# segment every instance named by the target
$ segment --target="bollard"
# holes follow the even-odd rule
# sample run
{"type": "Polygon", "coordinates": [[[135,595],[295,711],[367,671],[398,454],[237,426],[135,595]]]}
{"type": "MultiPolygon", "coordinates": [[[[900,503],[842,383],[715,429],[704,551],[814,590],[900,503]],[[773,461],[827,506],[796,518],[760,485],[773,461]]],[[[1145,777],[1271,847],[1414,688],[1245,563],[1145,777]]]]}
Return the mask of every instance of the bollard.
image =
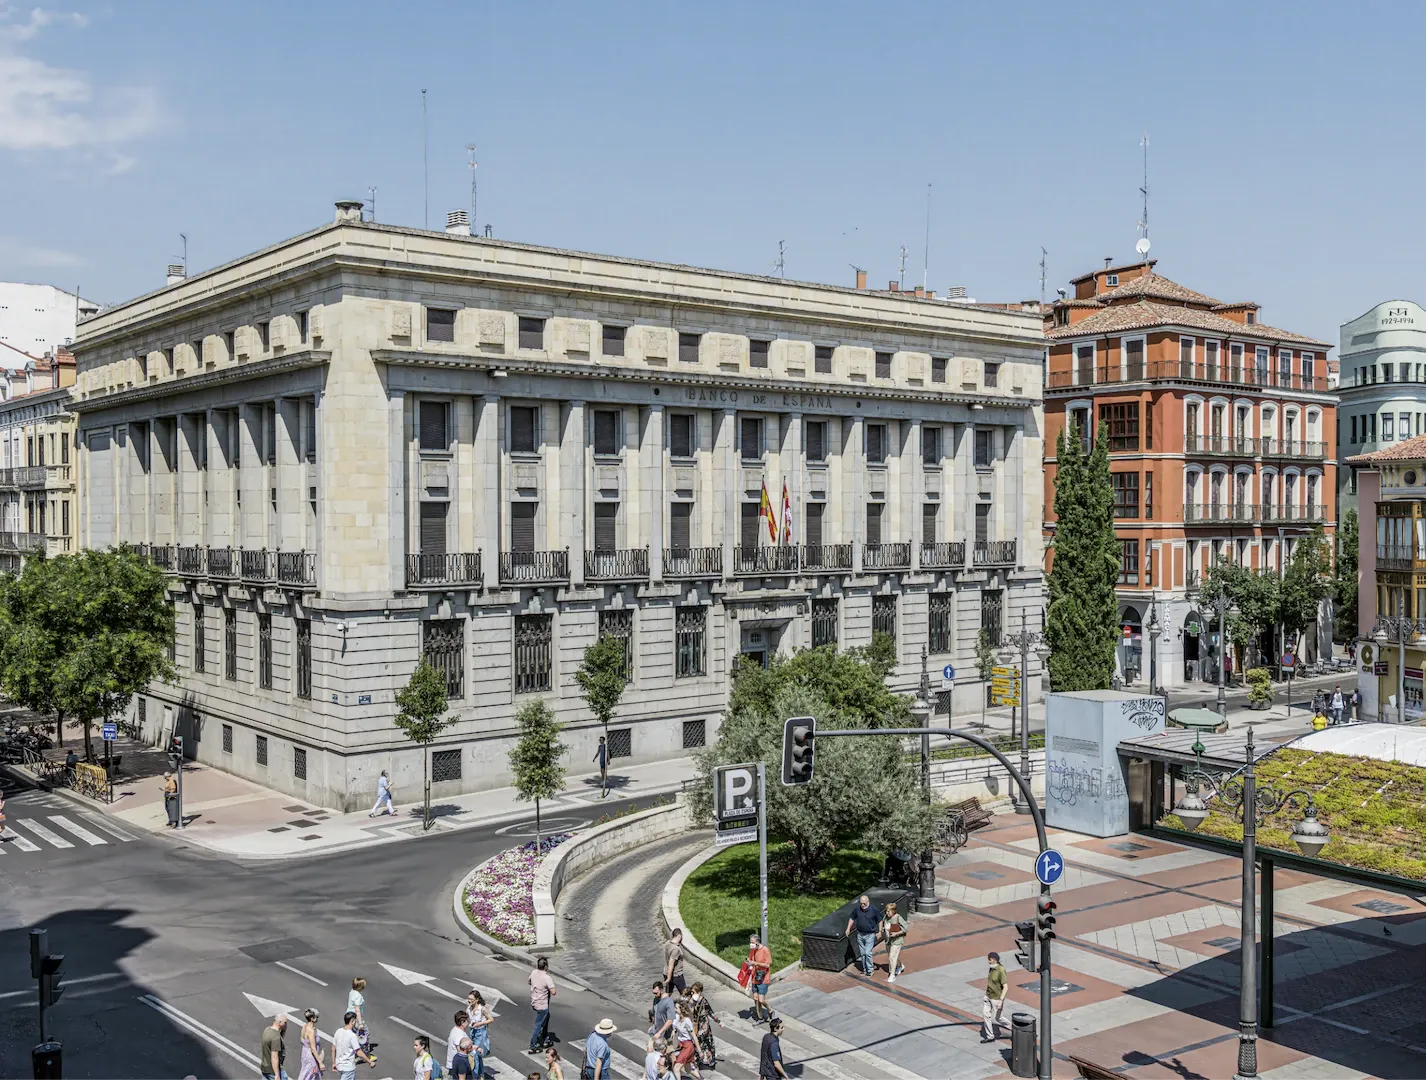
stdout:
{"type": "Polygon", "coordinates": [[[1036,1054],[1037,1032],[1037,1020],[1031,1013],[1018,1012],[1012,1015],[1011,1034],[1011,1057],[1010,1070],[1014,1076],[1032,1078],[1037,1075],[1037,1058],[1036,1054]]]}
{"type": "Polygon", "coordinates": [[[62,1045],[56,1041],[48,1041],[36,1045],[32,1051],[33,1077],[37,1080],[59,1080],[62,1076],[62,1045]]]}

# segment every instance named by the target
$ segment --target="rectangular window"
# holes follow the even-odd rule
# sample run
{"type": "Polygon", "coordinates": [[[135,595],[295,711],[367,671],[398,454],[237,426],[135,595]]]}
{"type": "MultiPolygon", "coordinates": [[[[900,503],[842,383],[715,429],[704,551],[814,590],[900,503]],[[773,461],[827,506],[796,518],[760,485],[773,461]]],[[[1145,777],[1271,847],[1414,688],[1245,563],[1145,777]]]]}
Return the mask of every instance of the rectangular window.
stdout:
{"type": "Polygon", "coordinates": [[[887,426],[883,424],[867,424],[865,430],[865,443],[866,459],[868,463],[876,464],[885,463],[887,456],[887,426]]]}
{"type": "Polygon", "coordinates": [[[518,348],[529,350],[544,350],[545,318],[520,316],[518,320],[518,348]]]}
{"type": "Polygon", "coordinates": [[[616,410],[596,410],[594,414],[594,454],[607,456],[619,454],[620,450],[619,440],[620,416],[616,410]]]}
{"type": "Polygon", "coordinates": [[[1358,437],[1357,418],[1354,414],[1350,419],[1350,429],[1351,433],[1350,440],[1352,444],[1358,444],[1358,437]]]}
{"type": "Polygon", "coordinates": [[[1111,451],[1132,450],[1139,450],[1139,406],[1137,402],[1125,403],[1102,404],[1100,408],[1099,421],[1101,426],[1107,429],[1111,451]]]}
{"type": "Polygon", "coordinates": [[[742,502],[740,510],[740,545],[746,552],[758,548],[761,530],[760,504],[756,502],[742,502]]]}
{"type": "Polygon", "coordinates": [[[684,720],[682,726],[682,745],[684,750],[700,748],[706,746],[706,721],[702,719],[695,720],[684,720]]]}
{"type": "Polygon", "coordinates": [[[1377,438],[1377,424],[1376,415],[1374,412],[1370,417],[1370,441],[1376,442],[1377,438]]]}
{"type": "Polygon", "coordinates": [[[510,411],[509,448],[512,453],[537,453],[537,408],[532,406],[511,406],[510,411]]]}
{"type": "Polygon", "coordinates": [[[1143,430],[1145,442],[1145,448],[1150,450],[1153,449],[1153,402],[1150,400],[1145,402],[1144,409],[1144,419],[1143,430]]]}
{"type": "Polygon", "coordinates": [[[419,446],[421,451],[430,452],[445,452],[449,449],[448,426],[448,403],[437,401],[421,401],[419,407],[419,446]]]}
{"type": "Polygon", "coordinates": [[[941,460],[942,428],[934,426],[923,426],[922,431],[922,452],[923,464],[929,466],[939,466],[941,460]]]}
{"type": "Polygon", "coordinates": [[[204,673],[206,665],[206,652],[204,608],[203,604],[193,604],[194,631],[193,646],[193,664],[195,672],[204,673]]]}
{"type": "Polygon", "coordinates": [[[769,340],[751,339],[749,343],[749,353],[750,367],[765,369],[769,367],[769,352],[770,344],[769,340]]]}
{"type": "Polygon", "coordinates": [[[455,342],[455,325],[456,311],[452,309],[427,308],[427,340],[433,342],[455,342]]]}
{"type": "Polygon", "coordinates": [[[1291,382],[1291,368],[1292,352],[1288,350],[1279,350],[1278,357],[1278,386],[1289,386],[1291,382]]]}
{"type": "Polygon", "coordinates": [[[947,380],[948,358],[942,357],[933,357],[931,362],[932,378],[932,383],[945,383],[947,380]]]}
{"type": "Polygon", "coordinates": [[[462,620],[457,619],[427,620],[423,625],[422,654],[424,661],[442,675],[445,683],[447,696],[450,700],[463,698],[463,679],[464,637],[462,620]]]}
{"type": "Polygon", "coordinates": [[[302,780],[307,780],[307,753],[305,748],[299,747],[293,747],[293,774],[295,779],[302,780]]]}
{"type": "Polygon", "coordinates": [[[890,352],[881,352],[879,351],[875,353],[875,377],[879,379],[891,379],[892,355],[890,352]]]}
{"type": "Polygon", "coordinates": [[[1300,354],[1303,389],[1313,389],[1315,382],[1315,353],[1304,352],[1300,354]]]}
{"type": "MultiPolygon", "coordinates": [[[[309,339],[309,314],[307,310],[295,312],[294,318],[297,326],[299,344],[307,344],[309,339]]],[[[197,360],[201,363],[202,357],[202,340],[195,342],[195,352],[197,360]]]]}
{"type": "Polygon", "coordinates": [[[1219,362],[1219,343],[1215,341],[1206,341],[1205,346],[1205,366],[1208,379],[1215,382],[1223,380],[1219,362]]]}
{"type": "Polygon", "coordinates": [[[954,598],[952,593],[932,593],[929,598],[928,650],[932,654],[947,654],[953,652],[954,630],[954,598]]]}
{"type": "Polygon", "coordinates": [[[1003,590],[983,590],[981,594],[981,629],[987,632],[990,646],[997,647],[1001,644],[1002,630],[1003,590]]]}
{"type": "MultiPolygon", "coordinates": [[[[1073,434],[1078,436],[1083,451],[1087,454],[1092,447],[1092,440],[1093,434],[1090,417],[1090,409],[1081,407],[1070,411],[1070,421],[1073,427],[1073,434]]],[[[1193,427],[1190,425],[1190,433],[1193,427]]]]}
{"type": "Polygon", "coordinates": [[[1000,363],[985,362],[984,367],[984,384],[986,388],[996,388],[998,385],[998,374],[1000,367],[1000,363]]]}
{"type": "Polygon", "coordinates": [[[231,724],[224,723],[221,727],[222,752],[230,755],[233,751],[233,729],[231,724]]]}
{"type": "Polygon", "coordinates": [[[807,462],[824,462],[826,458],[826,437],[827,425],[825,421],[806,421],[804,438],[805,444],[805,454],[807,462]]]}
{"type": "Polygon", "coordinates": [[[836,598],[813,599],[811,612],[812,624],[812,647],[836,646],[838,642],[838,602],[836,598]]]}
{"type": "Polygon", "coordinates": [[[987,428],[977,428],[975,432],[974,449],[974,463],[977,468],[991,468],[993,457],[993,432],[987,428]]]}
{"type": "Polygon", "coordinates": [[[688,550],[691,546],[691,520],[693,504],[685,502],[675,502],[670,505],[670,516],[669,547],[678,550],[688,550]]]}
{"type": "MultiPolygon", "coordinates": [[[[189,347],[192,349],[195,366],[201,367],[203,363],[203,339],[199,338],[191,342],[189,347]]],[[[299,342],[305,344],[307,340],[306,333],[306,312],[301,312],[296,317],[299,334],[299,342]]]]}
{"type": "Polygon", "coordinates": [[[633,609],[626,608],[604,610],[599,613],[598,631],[600,637],[611,636],[621,643],[623,651],[621,671],[626,682],[633,680],[633,609]]]}
{"type": "Polygon", "coordinates": [[[535,528],[538,506],[537,502],[516,502],[511,504],[511,551],[515,553],[530,553],[535,551],[535,528]]]}
{"type": "MultiPolygon", "coordinates": [[[[60,440],[61,464],[70,464],[70,446],[68,433],[61,433],[60,440]]],[[[145,447],[145,454],[147,451],[147,447],[145,447]]]]}
{"type": "Polygon", "coordinates": [[[553,660],[552,643],[552,614],[515,616],[514,659],[515,690],[517,694],[546,692],[551,689],[553,660]]]}
{"type": "Polygon", "coordinates": [[[447,521],[450,503],[442,502],[421,502],[419,508],[419,554],[430,556],[447,554],[447,521]]]}
{"type": "Polygon", "coordinates": [[[614,502],[599,502],[594,504],[594,551],[600,554],[611,553],[617,549],[617,525],[619,504],[614,502]]]}
{"type": "Polygon", "coordinates": [[[698,364],[700,359],[701,334],[693,333],[679,333],[678,338],[678,358],[680,362],[690,364],[698,364]]]}
{"type": "Polygon", "coordinates": [[[1139,518],[1139,476],[1137,472],[1113,472],[1111,476],[1114,500],[1114,518],[1139,518]]]}
{"type": "Polygon", "coordinates": [[[625,351],[627,331],[627,327],[604,324],[602,328],[602,354],[611,357],[622,357],[626,355],[625,351]]]}
{"type": "Polygon", "coordinates": [[[1153,520],[1153,475],[1151,471],[1145,471],[1144,476],[1144,517],[1149,520],[1153,520]]]}
{"type": "Polygon", "coordinates": [[[975,529],[974,540],[977,545],[982,545],[989,542],[989,526],[992,507],[986,503],[977,503],[975,510],[975,529]]]}
{"type": "Polygon", "coordinates": [[[1134,339],[1125,342],[1125,356],[1126,378],[1129,382],[1144,379],[1144,351],[1145,343],[1143,339],[1134,339]]]}
{"type": "Polygon", "coordinates": [[[883,633],[889,636],[894,642],[897,634],[897,597],[893,595],[878,595],[873,597],[872,612],[872,624],[873,634],[883,633]]]}
{"type": "Polygon", "coordinates": [[[1119,584],[1137,585],[1139,572],[1139,542],[1135,539],[1121,541],[1121,569],[1119,579],[1119,584]]]}
{"type": "Polygon", "coordinates": [[[271,689],[273,684],[273,662],[272,617],[266,613],[259,613],[257,617],[258,629],[258,674],[259,686],[264,689],[271,689]]]}
{"type": "Polygon", "coordinates": [[[1410,438],[1412,433],[1411,422],[1411,413],[1401,413],[1398,417],[1398,438],[1405,439],[1410,438]]]}
{"type": "Polygon", "coordinates": [[[820,547],[824,541],[824,517],[826,504],[821,502],[808,502],[805,509],[806,517],[805,529],[807,546],[820,547]]]}
{"type": "Polygon", "coordinates": [[[675,642],[676,664],[675,673],[677,678],[702,677],[705,673],[705,648],[707,608],[702,606],[675,608],[675,642]]]}
{"type": "Polygon", "coordinates": [[[1184,337],[1180,339],[1180,377],[1189,378],[1194,377],[1194,348],[1195,342],[1193,338],[1184,337]]]}
{"type": "Polygon", "coordinates": [[[742,417],[740,421],[740,450],[742,461],[760,461],[763,454],[763,421],[759,418],[742,417]]]}
{"type": "Polygon", "coordinates": [[[694,454],[694,416],[687,414],[670,414],[669,421],[670,455],[675,458],[692,458],[694,454]]]}
{"type": "Polygon", "coordinates": [[[260,350],[264,352],[268,351],[270,340],[270,323],[266,321],[256,323],[256,330],[258,335],[260,350]]]}
{"type": "Polygon", "coordinates": [[[223,334],[227,360],[231,362],[236,359],[235,350],[235,331],[228,331],[223,334]]]}
{"type": "Polygon", "coordinates": [[[1394,415],[1389,413],[1383,413],[1381,419],[1381,423],[1382,439],[1388,441],[1394,439],[1394,415]]]}
{"type": "Polygon", "coordinates": [[[308,699],[312,698],[312,654],[311,621],[305,618],[294,620],[295,644],[296,692],[299,698],[308,699]]]}
{"type": "Polygon", "coordinates": [[[462,751],[458,748],[431,752],[431,780],[433,784],[460,780],[462,776],[462,751]]]}
{"type": "Polygon", "coordinates": [[[619,729],[609,729],[607,739],[607,749],[610,760],[621,758],[627,758],[632,756],[632,728],[621,728],[619,729]]]}
{"type": "Polygon", "coordinates": [[[885,504],[880,502],[867,503],[866,512],[866,524],[865,543],[870,546],[879,546],[882,542],[882,521],[885,504]]]}
{"type": "Polygon", "coordinates": [[[935,503],[923,503],[921,539],[923,544],[933,544],[937,542],[938,528],[939,504],[935,503]]]}
{"type": "Polygon", "coordinates": [[[833,369],[833,346],[819,346],[814,347],[814,373],[831,374],[833,369]]]}
{"type": "Polygon", "coordinates": [[[268,740],[265,736],[257,735],[255,748],[256,758],[256,764],[266,767],[269,763],[268,752],[268,740]]]}
{"type": "Polygon", "coordinates": [[[70,520],[70,504],[67,500],[63,500],[60,507],[61,511],[62,527],[61,535],[68,537],[71,531],[70,520]]]}
{"type": "Polygon", "coordinates": [[[225,679],[229,681],[237,681],[237,610],[232,608],[225,608],[224,613],[224,671],[225,679]]]}

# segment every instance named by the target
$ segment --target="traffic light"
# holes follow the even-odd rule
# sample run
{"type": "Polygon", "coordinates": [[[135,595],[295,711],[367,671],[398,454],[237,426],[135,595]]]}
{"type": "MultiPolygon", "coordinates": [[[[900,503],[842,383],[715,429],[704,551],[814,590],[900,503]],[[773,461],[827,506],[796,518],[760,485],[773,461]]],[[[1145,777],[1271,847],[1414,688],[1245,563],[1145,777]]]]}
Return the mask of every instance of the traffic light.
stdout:
{"type": "Polygon", "coordinates": [[[1057,906],[1050,896],[1041,894],[1037,901],[1037,913],[1035,921],[1035,936],[1038,942],[1045,943],[1057,937],[1054,927],[1056,923],[1055,911],[1057,906]]]}
{"type": "Polygon", "coordinates": [[[784,726],[782,781],[784,785],[799,785],[809,783],[813,776],[815,747],[815,717],[808,716],[788,718],[784,726]]]}
{"type": "Polygon", "coordinates": [[[171,766],[175,769],[181,768],[183,759],[183,737],[176,735],[172,736],[168,754],[171,766]]]}
{"type": "Polygon", "coordinates": [[[63,953],[43,956],[39,978],[40,1006],[47,1008],[53,1007],[62,996],[63,989],[60,984],[60,971],[64,958],[63,953]]]}
{"type": "Polygon", "coordinates": [[[1038,943],[1036,939],[1037,924],[1033,919],[1015,923],[1017,934],[1017,960],[1024,969],[1031,972],[1038,971],[1038,943]]]}

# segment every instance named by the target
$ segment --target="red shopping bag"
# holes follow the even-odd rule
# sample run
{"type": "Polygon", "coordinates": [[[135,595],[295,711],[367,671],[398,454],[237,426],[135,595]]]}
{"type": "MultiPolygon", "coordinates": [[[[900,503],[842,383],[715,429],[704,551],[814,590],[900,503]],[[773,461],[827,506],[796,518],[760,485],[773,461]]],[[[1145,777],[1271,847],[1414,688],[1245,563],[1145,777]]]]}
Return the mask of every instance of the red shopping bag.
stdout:
{"type": "Polygon", "coordinates": [[[753,972],[752,966],[750,962],[745,960],[740,967],[737,978],[739,985],[746,988],[751,981],[753,972]]]}

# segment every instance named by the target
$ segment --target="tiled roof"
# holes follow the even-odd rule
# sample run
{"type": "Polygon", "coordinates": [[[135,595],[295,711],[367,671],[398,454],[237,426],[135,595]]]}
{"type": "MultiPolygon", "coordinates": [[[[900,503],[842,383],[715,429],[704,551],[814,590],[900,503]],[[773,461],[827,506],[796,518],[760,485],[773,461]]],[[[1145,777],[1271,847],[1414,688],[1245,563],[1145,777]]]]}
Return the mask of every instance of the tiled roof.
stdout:
{"type": "Polygon", "coordinates": [[[1218,300],[1190,289],[1163,276],[1150,272],[1107,291],[1098,298],[1102,302],[1112,303],[1117,300],[1140,297],[1203,305],[1210,307],[1220,305],[1218,300]]]}
{"type": "Polygon", "coordinates": [[[1348,457],[1345,463],[1354,464],[1369,464],[1392,461],[1426,459],[1426,433],[1393,444],[1383,449],[1374,452],[1348,457]]]}
{"type": "Polygon", "coordinates": [[[1331,349],[1332,343],[1320,341],[1261,324],[1245,325],[1211,312],[1198,309],[1160,304],[1145,299],[1134,303],[1108,306],[1072,326],[1055,328],[1046,332],[1046,337],[1055,340],[1120,333],[1127,331],[1169,326],[1181,326],[1221,336],[1315,346],[1324,349],[1331,349]]]}
{"type": "Polygon", "coordinates": [[[1213,310],[1218,311],[1234,311],[1252,309],[1256,309],[1260,307],[1258,303],[1251,301],[1241,301],[1230,303],[1219,303],[1214,306],[1213,310]]]}

